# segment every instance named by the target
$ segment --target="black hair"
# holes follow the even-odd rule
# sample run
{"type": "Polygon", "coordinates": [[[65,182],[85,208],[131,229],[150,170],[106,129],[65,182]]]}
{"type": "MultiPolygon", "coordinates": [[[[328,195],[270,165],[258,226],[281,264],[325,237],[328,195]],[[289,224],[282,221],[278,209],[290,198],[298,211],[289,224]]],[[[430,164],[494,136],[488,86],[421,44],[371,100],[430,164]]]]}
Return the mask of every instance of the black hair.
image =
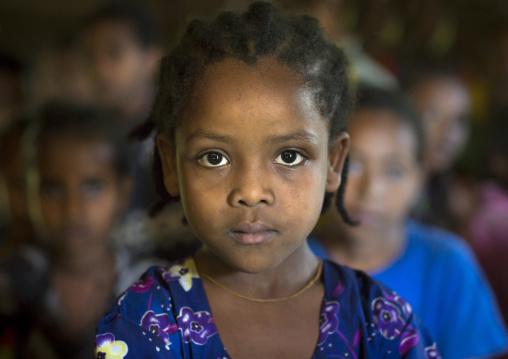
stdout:
{"type": "Polygon", "coordinates": [[[382,110],[387,110],[397,115],[397,119],[402,124],[408,126],[413,133],[416,141],[415,155],[419,164],[422,165],[424,160],[425,138],[423,125],[421,117],[410,102],[405,95],[399,92],[390,90],[385,90],[369,87],[363,87],[358,90],[358,95],[356,108],[357,112],[363,109],[382,110]]]}
{"type": "Polygon", "coordinates": [[[61,102],[52,102],[43,107],[39,115],[33,125],[37,126],[36,145],[37,150],[43,141],[64,136],[71,136],[82,139],[99,140],[111,145],[114,155],[114,164],[116,173],[120,179],[131,175],[133,169],[132,152],[122,131],[114,127],[114,123],[110,114],[106,112],[87,105],[61,102]]]}
{"type": "Polygon", "coordinates": [[[159,45],[161,40],[157,22],[152,19],[144,8],[132,2],[124,1],[118,1],[105,4],[94,11],[88,18],[85,24],[85,28],[90,28],[96,25],[108,22],[123,22],[128,24],[132,29],[137,41],[145,48],[153,46],[159,45]]]}
{"type": "MultiPolygon", "coordinates": [[[[330,139],[335,138],[339,132],[346,130],[353,101],[348,74],[348,62],[344,52],[325,38],[316,19],[307,15],[295,16],[286,15],[280,12],[271,4],[263,2],[256,2],[251,4],[245,13],[222,12],[216,19],[210,22],[194,20],[190,23],[180,42],[161,62],[159,89],[149,118],[133,135],[141,139],[150,136],[153,130],[173,136],[175,127],[179,124],[181,113],[198,81],[203,75],[207,67],[232,57],[253,67],[262,58],[271,58],[294,71],[314,93],[314,99],[323,117],[329,119],[330,139]]],[[[159,152],[155,149],[153,167],[155,189],[162,199],[154,208],[152,213],[158,210],[167,203],[178,199],[168,194],[163,184],[161,161],[159,152]]],[[[342,197],[347,179],[347,164],[342,173],[342,181],[339,190],[339,210],[346,222],[352,222],[344,209],[342,197]]],[[[324,206],[329,206],[329,200],[325,200],[324,206]]]]}

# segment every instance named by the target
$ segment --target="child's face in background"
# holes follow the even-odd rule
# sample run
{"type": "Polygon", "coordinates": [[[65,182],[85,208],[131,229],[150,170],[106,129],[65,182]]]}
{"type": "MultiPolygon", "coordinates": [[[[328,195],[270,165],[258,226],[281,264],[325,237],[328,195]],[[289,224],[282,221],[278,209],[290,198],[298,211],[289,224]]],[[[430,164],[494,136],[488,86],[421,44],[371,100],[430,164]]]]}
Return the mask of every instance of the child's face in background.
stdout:
{"type": "Polygon", "coordinates": [[[351,146],[349,175],[344,199],[346,208],[349,212],[352,218],[361,222],[358,227],[346,226],[346,230],[356,233],[381,233],[386,230],[396,228],[404,222],[420,188],[420,181],[421,169],[416,157],[416,139],[414,133],[409,126],[402,123],[394,112],[387,110],[360,109],[357,113],[350,125],[351,146]]]}
{"type": "Polygon", "coordinates": [[[207,69],[182,114],[181,124],[176,128],[174,147],[167,135],[159,135],[158,144],[163,164],[166,187],[171,194],[180,196],[186,217],[194,233],[218,258],[231,267],[244,272],[257,273],[275,267],[299,248],[315,225],[320,213],[325,191],[335,191],[340,184],[339,176],[348,146],[347,134],[338,135],[338,140],[332,142],[332,150],[329,158],[328,121],[321,117],[308,90],[304,88],[294,73],[270,60],[262,60],[255,66],[249,66],[235,60],[226,60],[207,69]]]}
{"type": "Polygon", "coordinates": [[[91,63],[91,68],[99,102],[106,107],[121,109],[128,105],[130,101],[140,101],[136,96],[150,96],[146,89],[151,83],[159,58],[159,52],[151,48],[144,48],[136,37],[130,24],[125,21],[112,21],[95,24],[87,31],[86,42],[91,63]]]}
{"type": "Polygon", "coordinates": [[[440,172],[448,170],[453,164],[464,148],[469,132],[469,117],[470,103],[469,96],[465,88],[457,82],[444,78],[436,78],[427,80],[415,87],[410,95],[415,106],[423,118],[426,141],[426,164],[430,172],[440,172]]]}
{"type": "Polygon", "coordinates": [[[47,232],[53,248],[57,251],[71,256],[89,253],[104,245],[117,215],[125,206],[126,191],[118,178],[114,164],[113,151],[110,145],[100,140],[82,139],[72,136],[55,137],[42,142],[41,146],[39,171],[40,177],[40,199],[47,232]]]}

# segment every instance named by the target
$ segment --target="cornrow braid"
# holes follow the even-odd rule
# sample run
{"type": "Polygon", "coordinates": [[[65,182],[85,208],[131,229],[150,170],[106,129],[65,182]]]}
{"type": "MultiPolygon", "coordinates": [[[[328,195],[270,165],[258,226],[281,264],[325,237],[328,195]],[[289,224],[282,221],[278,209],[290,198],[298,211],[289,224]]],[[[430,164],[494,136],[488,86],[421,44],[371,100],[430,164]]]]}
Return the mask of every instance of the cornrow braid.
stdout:
{"type": "MultiPolygon", "coordinates": [[[[352,109],[353,99],[348,73],[348,61],[343,51],[325,38],[316,19],[306,15],[298,16],[291,16],[280,13],[272,4],[262,2],[251,3],[246,13],[239,15],[232,12],[223,12],[214,21],[193,20],[188,26],[180,42],[161,62],[158,91],[149,117],[146,123],[139,127],[132,135],[140,139],[147,138],[154,131],[173,137],[175,128],[179,123],[182,110],[188,101],[197,82],[203,75],[207,67],[229,58],[233,58],[253,66],[262,58],[270,58],[291,69],[303,80],[304,85],[312,91],[314,99],[322,117],[329,120],[330,139],[334,139],[338,133],[346,130],[349,116],[352,109]]],[[[152,213],[156,212],[166,204],[179,199],[168,194],[164,185],[160,155],[155,147],[153,169],[155,191],[160,195],[160,202],[153,208],[152,213]]],[[[353,223],[347,214],[343,204],[343,195],[347,178],[347,165],[342,174],[342,181],[337,198],[337,204],[339,211],[346,222],[353,223]]]]}
{"type": "Polygon", "coordinates": [[[357,221],[352,219],[347,211],[344,206],[344,197],[347,181],[347,175],[349,168],[349,156],[347,156],[344,163],[343,170],[341,174],[341,183],[338,189],[336,200],[335,204],[341,216],[345,222],[351,225],[357,226],[360,223],[357,221]]]}

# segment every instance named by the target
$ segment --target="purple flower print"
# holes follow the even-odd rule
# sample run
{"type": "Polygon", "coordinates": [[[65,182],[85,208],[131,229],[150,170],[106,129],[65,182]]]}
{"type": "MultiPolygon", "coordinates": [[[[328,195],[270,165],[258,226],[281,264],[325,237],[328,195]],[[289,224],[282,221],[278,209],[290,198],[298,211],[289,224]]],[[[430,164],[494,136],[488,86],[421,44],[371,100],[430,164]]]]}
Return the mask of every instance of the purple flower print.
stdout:
{"type": "Polygon", "coordinates": [[[207,342],[208,338],[215,334],[217,330],[213,319],[208,312],[204,311],[194,313],[189,307],[181,307],[180,314],[177,318],[178,327],[182,332],[184,341],[187,343],[191,341],[201,346],[207,342]]]}
{"type": "Polygon", "coordinates": [[[442,358],[437,348],[436,344],[435,342],[432,346],[428,347],[425,348],[425,352],[426,356],[427,359],[442,359],[442,358]]]}
{"type": "Polygon", "coordinates": [[[399,344],[399,351],[402,356],[405,356],[412,348],[416,346],[419,340],[418,336],[418,332],[412,327],[408,326],[401,336],[401,340],[399,344]]]}
{"type": "Polygon", "coordinates": [[[192,287],[192,279],[199,277],[193,258],[189,258],[182,263],[174,265],[162,272],[163,278],[167,281],[173,281],[178,280],[180,284],[185,291],[189,291],[192,287]]]}
{"type": "Polygon", "coordinates": [[[389,294],[384,292],[384,296],[389,300],[393,302],[397,303],[401,306],[403,313],[407,316],[409,316],[412,312],[412,308],[410,304],[400,297],[397,293],[393,292],[393,296],[389,294]]]}
{"type": "Polygon", "coordinates": [[[121,341],[115,341],[115,336],[111,333],[104,333],[106,334],[97,335],[96,338],[96,350],[95,348],[96,359],[123,359],[128,352],[128,348],[125,342],[121,341]]]}
{"type": "Polygon", "coordinates": [[[140,325],[145,329],[160,338],[167,345],[171,343],[169,339],[168,333],[170,334],[175,333],[178,329],[175,323],[170,326],[170,320],[168,314],[163,314],[157,315],[152,311],[147,311],[142,317],[140,325]]]}
{"type": "Polygon", "coordinates": [[[324,343],[328,335],[333,333],[337,330],[339,323],[337,315],[340,307],[338,302],[324,302],[320,317],[320,334],[318,342],[318,346],[324,343]]]}
{"type": "Polygon", "coordinates": [[[400,311],[395,305],[389,302],[385,299],[381,297],[377,297],[372,303],[372,308],[374,319],[374,323],[377,329],[381,334],[384,337],[391,340],[399,336],[404,328],[405,323],[401,316],[400,311]]]}
{"type": "Polygon", "coordinates": [[[155,281],[152,277],[148,276],[146,276],[143,280],[135,284],[130,288],[133,292],[138,293],[143,293],[147,292],[155,281]]]}

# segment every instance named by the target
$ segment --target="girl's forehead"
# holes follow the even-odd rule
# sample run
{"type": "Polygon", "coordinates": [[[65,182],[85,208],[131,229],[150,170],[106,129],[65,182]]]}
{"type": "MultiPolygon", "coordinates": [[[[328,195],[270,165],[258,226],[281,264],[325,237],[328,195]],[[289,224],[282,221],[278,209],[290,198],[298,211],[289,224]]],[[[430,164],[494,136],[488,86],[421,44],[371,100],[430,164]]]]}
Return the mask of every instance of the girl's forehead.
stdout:
{"type": "Polygon", "coordinates": [[[273,58],[264,58],[259,60],[254,64],[248,64],[240,60],[229,58],[217,63],[206,67],[203,75],[196,85],[196,93],[202,91],[208,87],[216,88],[221,87],[242,87],[249,83],[252,86],[263,86],[267,89],[272,88],[285,88],[290,86],[303,87],[303,83],[301,76],[287,66],[281,65],[273,58]]]}
{"type": "Polygon", "coordinates": [[[288,67],[280,65],[274,60],[268,59],[260,60],[254,65],[249,65],[238,60],[229,59],[207,68],[203,76],[196,85],[192,95],[182,112],[180,127],[185,126],[200,119],[207,119],[207,123],[221,121],[225,122],[234,118],[238,119],[258,121],[264,119],[282,123],[284,119],[304,118],[313,121],[318,119],[323,121],[311,90],[305,86],[299,75],[288,67]]]}

